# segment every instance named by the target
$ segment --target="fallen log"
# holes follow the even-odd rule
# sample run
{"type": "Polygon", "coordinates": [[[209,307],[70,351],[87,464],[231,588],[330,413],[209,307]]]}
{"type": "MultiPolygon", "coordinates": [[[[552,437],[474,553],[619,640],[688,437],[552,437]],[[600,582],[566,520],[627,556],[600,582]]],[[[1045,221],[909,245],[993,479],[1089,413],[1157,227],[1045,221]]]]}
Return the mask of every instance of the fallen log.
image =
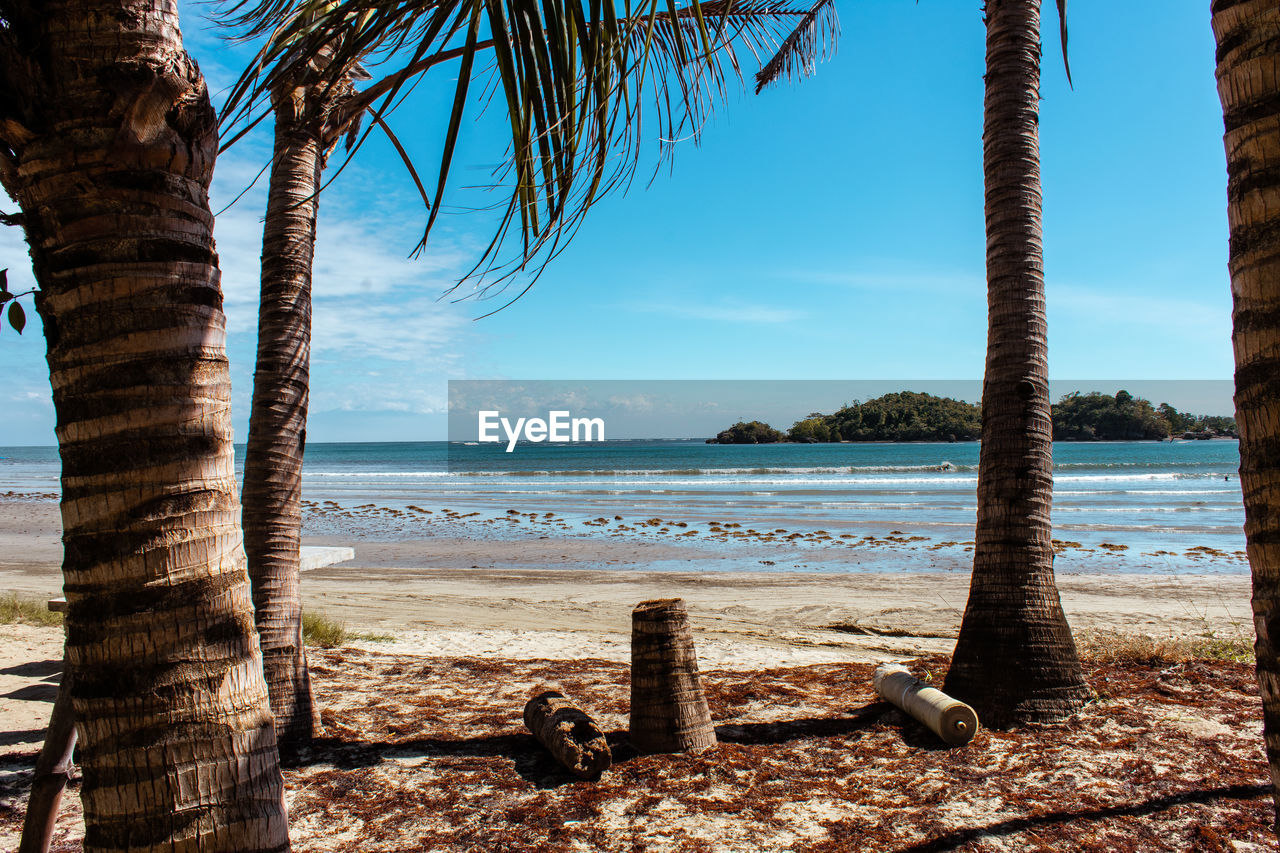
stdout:
{"type": "Polygon", "coordinates": [[[923,724],[950,745],[963,745],[968,743],[977,732],[979,723],[976,714],[971,707],[914,678],[905,666],[897,664],[881,664],[874,672],[874,686],[877,694],[923,724]]]}
{"type": "MultiPolygon", "coordinates": [[[[64,791],[73,775],[73,755],[77,740],[71,696],[71,679],[64,651],[62,675],[44,742],[37,758],[19,845],[18,853],[46,853],[50,848],[64,791]]],[[[66,613],[66,601],[62,597],[48,601],[49,611],[66,613]]]]}
{"type": "Polygon", "coordinates": [[[523,717],[525,725],[538,741],[544,745],[559,762],[580,778],[594,778],[610,767],[612,759],[611,752],[604,733],[590,717],[560,692],[546,691],[530,699],[524,708],[523,717]]]}
{"type": "Polygon", "coordinates": [[[639,604],[633,612],[630,727],[630,741],[635,748],[644,752],[697,752],[716,745],[715,730],[699,674],[692,634],[684,601],[676,598],[646,601],[639,604]]]}

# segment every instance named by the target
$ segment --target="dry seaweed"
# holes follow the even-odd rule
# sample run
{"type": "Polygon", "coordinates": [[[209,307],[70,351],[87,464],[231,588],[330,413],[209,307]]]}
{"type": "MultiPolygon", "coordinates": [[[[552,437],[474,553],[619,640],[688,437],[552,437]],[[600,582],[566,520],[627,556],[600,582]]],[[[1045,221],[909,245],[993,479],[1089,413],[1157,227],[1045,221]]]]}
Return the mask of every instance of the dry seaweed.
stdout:
{"type": "MultiPolygon", "coordinates": [[[[638,755],[626,745],[627,667],[605,661],[428,659],[349,648],[313,652],[316,687],[327,732],[285,770],[295,851],[491,851],[803,851],[817,853],[858,849],[908,851],[1080,850],[1129,851],[1271,849],[1274,837],[1257,690],[1250,667],[1238,663],[1192,661],[1165,666],[1096,664],[1088,675],[1100,698],[1066,721],[1005,732],[982,731],[968,747],[947,749],[928,732],[875,700],[869,664],[830,664],[749,672],[712,670],[703,674],[721,744],[699,755],[638,755]],[[531,692],[554,688],[573,696],[608,732],[616,763],[599,781],[581,781],[560,767],[523,728],[520,711],[531,692]]],[[[939,682],[949,662],[939,657],[918,660],[915,671],[939,682]]],[[[0,829],[9,831],[21,813],[5,790],[0,829]]]]}

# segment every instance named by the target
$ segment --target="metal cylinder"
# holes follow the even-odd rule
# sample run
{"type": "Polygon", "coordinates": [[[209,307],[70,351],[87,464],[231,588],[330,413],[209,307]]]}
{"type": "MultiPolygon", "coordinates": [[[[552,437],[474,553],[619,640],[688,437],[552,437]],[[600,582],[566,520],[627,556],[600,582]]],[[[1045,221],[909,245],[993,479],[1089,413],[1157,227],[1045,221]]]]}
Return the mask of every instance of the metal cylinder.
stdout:
{"type": "Polygon", "coordinates": [[[912,676],[906,667],[899,664],[881,664],[875,671],[874,684],[877,694],[926,726],[948,744],[963,745],[971,741],[978,729],[979,722],[976,714],[970,706],[926,685],[912,676]]]}

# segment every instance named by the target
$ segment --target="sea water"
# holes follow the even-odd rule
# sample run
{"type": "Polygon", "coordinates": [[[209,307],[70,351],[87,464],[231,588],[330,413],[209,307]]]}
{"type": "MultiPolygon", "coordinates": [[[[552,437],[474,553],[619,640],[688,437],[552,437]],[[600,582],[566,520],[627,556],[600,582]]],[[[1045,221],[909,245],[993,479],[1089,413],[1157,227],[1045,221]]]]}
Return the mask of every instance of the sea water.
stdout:
{"type": "MultiPolygon", "coordinates": [[[[709,445],[697,439],[562,445],[521,445],[510,454],[497,447],[452,447],[445,442],[312,444],[306,448],[303,485],[305,499],[348,507],[372,503],[382,507],[444,507],[489,518],[512,512],[551,512],[566,520],[575,535],[606,536],[587,522],[597,518],[659,518],[705,530],[710,523],[737,523],[758,529],[884,536],[909,534],[921,537],[918,549],[944,544],[963,563],[976,518],[978,443],[890,443],[709,445]]],[[[1249,571],[1243,556],[1243,507],[1238,478],[1238,446],[1234,440],[1059,444],[1054,445],[1053,535],[1065,545],[1058,563],[1083,571],[1093,564],[1124,571],[1249,571]]],[[[56,493],[59,462],[55,448],[0,448],[0,491],[56,493]]],[[[371,519],[341,529],[357,537],[405,537],[405,526],[371,519]]],[[[309,533],[335,533],[340,529],[314,517],[308,521],[309,533]]],[[[519,535],[485,528],[465,535],[519,535]]]]}

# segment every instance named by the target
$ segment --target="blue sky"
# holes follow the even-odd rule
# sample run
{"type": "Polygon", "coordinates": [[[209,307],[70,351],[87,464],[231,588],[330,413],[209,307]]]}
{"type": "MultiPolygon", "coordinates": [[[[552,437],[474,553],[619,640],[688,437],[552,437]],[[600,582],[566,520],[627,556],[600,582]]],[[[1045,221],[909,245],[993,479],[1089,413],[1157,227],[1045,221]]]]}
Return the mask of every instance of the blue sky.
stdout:
{"type": "MultiPolygon", "coordinates": [[[[575,241],[523,299],[494,316],[474,321],[500,303],[438,299],[488,241],[487,219],[475,214],[444,213],[425,255],[408,260],[425,217],[390,147],[375,139],[322,197],[316,277],[310,441],[443,439],[448,379],[975,379],[981,376],[986,334],[981,155],[983,32],[979,2],[840,3],[839,51],[808,80],[780,85],[756,97],[745,87],[732,92],[705,127],[701,146],[680,142],[672,165],[647,184],[652,157],[629,192],[597,204],[575,241]]],[[[1065,83],[1052,8],[1046,8],[1041,123],[1051,376],[1099,379],[1229,379],[1232,372],[1221,112],[1214,86],[1212,33],[1204,0],[1073,1],[1070,14],[1074,92],[1065,83]]],[[[224,272],[237,440],[246,434],[253,361],[264,180],[218,220],[216,235],[224,272]]],[[[42,338],[35,324],[25,335],[0,334],[5,381],[0,389],[0,445],[54,443],[42,338]]],[[[393,125],[422,162],[433,162],[454,81],[442,67],[394,117],[393,125]]],[[[201,6],[184,4],[183,33],[216,93],[232,81],[246,55],[225,46],[200,17],[201,6]]],[[[454,186],[482,179],[503,153],[500,118],[494,109],[468,128],[455,163],[454,186]]],[[[268,160],[270,136],[259,133],[218,160],[214,209],[234,199],[268,160]]],[[[31,281],[25,247],[15,229],[0,229],[0,262],[17,288],[31,281]]]]}

